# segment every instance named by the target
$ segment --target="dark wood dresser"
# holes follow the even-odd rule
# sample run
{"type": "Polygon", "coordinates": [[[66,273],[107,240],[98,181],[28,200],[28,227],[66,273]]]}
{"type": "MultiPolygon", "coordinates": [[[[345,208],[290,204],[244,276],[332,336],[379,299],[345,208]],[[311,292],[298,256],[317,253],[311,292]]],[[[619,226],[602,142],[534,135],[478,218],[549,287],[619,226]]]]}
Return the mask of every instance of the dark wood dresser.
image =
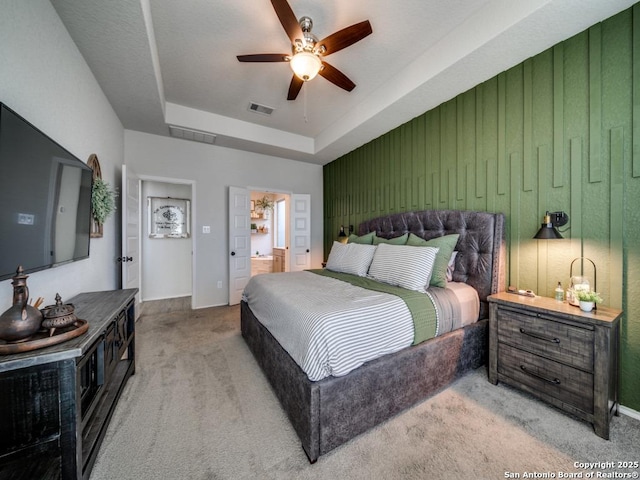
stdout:
{"type": "Polygon", "coordinates": [[[588,313],[583,312],[577,307],[545,297],[530,297],[504,292],[487,297],[490,305],[489,340],[489,382],[496,384],[500,381],[523,390],[594,425],[595,434],[608,440],[611,415],[618,414],[618,374],[620,326],[621,310],[603,307],[588,313]]]}
{"type": "Polygon", "coordinates": [[[88,479],[117,401],[127,380],[135,371],[135,296],[137,289],[84,293],[67,301],[74,305],[77,318],[88,321],[89,327],[85,334],[56,345],[22,353],[0,356],[0,479],[74,479],[88,479]]]}

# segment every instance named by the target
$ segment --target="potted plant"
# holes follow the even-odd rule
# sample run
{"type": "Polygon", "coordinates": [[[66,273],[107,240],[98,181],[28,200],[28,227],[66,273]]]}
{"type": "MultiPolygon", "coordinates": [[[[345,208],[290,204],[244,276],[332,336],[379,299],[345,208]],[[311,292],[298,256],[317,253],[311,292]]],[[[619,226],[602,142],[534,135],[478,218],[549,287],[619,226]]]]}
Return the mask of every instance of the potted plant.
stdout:
{"type": "Polygon", "coordinates": [[[265,219],[269,219],[269,213],[274,207],[274,201],[265,195],[261,198],[255,201],[256,211],[262,212],[265,219]]]}
{"type": "Polygon", "coordinates": [[[117,193],[112,189],[111,189],[109,184],[100,178],[95,178],[93,182],[91,202],[93,218],[98,225],[102,225],[106,220],[116,209],[115,198],[117,193]]]}
{"type": "Polygon", "coordinates": [[[256,207],[258,207],[264,211],[273,209],[274,205],[274,202],[270,198],[265,195],[260,199],[256,200],[256,207]]]}
{"type": "Polygon", "coordinates": [[[598,292],[582,290],[579,290],[574,293],[578,299],[580,308],[582,311],[589,312],[594,308],[595,304],[601,303],[603,301],[598,292]]]}
{"type": "Polygon", "coordinates": [[[257,224],[255,223],[251,223],[250,228],[252,233],[256,233],[257,231],[257,224]]]}

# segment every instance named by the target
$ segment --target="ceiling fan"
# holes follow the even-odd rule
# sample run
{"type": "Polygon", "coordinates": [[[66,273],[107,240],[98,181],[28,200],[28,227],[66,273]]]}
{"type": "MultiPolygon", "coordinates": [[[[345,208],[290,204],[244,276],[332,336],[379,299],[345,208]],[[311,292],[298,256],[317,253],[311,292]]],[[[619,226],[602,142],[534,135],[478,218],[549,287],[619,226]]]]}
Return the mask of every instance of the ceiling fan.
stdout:
{"type": "Polygon", "coordinates": [[[291,42],[292,54],[260,54],[242,55],[236,56],[240,62],[289,62],[294,74],[289,87],[287,100],[295,100],[301,90],[303,83],[312,79],[318,74],[346,91],[352,91],[356,84],[340,71],[323,60],[324,57],[343,49],[359,41],[373,32],[368,20],[347,27],[332,34],[321,40],[317,39],[311,32],[313,25],[311,18],[304,16],[297,20],[287,0],[271,0],[274,9],[291,42]]]}

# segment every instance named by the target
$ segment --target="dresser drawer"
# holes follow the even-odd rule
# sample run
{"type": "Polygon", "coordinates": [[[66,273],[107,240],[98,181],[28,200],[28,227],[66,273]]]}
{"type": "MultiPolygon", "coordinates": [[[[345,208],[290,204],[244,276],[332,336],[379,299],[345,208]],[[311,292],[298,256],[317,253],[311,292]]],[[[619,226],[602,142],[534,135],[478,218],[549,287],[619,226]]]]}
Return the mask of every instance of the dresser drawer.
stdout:
{"type": "Polygon", "coordinates": [[[514,380],[517,385],[525,385],[538,392],[548,395],[564,403],[571,405],[588,414],[593,413],[593,375],[566,365],[561,364],[522,350],[501,343],[498,347],[500,360],[498,366],[499,373],[514,380]]]}
{"type": "Polygon", "coordinates": [[[536,354],[593,373],[593,355],[594,333],[592,328],[583,328],[565,323],[508,309],[500,309],[498,313],[498,341],[523,349],[536,354]]]}

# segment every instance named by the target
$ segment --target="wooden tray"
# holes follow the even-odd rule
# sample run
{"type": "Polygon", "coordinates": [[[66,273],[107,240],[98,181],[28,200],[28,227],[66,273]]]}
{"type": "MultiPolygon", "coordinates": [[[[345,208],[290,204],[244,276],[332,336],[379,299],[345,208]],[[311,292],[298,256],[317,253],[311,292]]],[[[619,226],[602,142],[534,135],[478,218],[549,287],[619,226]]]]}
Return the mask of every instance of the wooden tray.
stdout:
{"type": "Polygon", "coordinates": [[[79,336],[83,334],[87,331],[89,326],[86,320],[78,319],[75,325],[64,327],[56,328],[54,335],[50,336],[49,330],[41,330],[32,336],[30,340],[19,342],[7,342],[0,339],[0,355],[15,354],[29,351],[55,345],[79,336]]]}

